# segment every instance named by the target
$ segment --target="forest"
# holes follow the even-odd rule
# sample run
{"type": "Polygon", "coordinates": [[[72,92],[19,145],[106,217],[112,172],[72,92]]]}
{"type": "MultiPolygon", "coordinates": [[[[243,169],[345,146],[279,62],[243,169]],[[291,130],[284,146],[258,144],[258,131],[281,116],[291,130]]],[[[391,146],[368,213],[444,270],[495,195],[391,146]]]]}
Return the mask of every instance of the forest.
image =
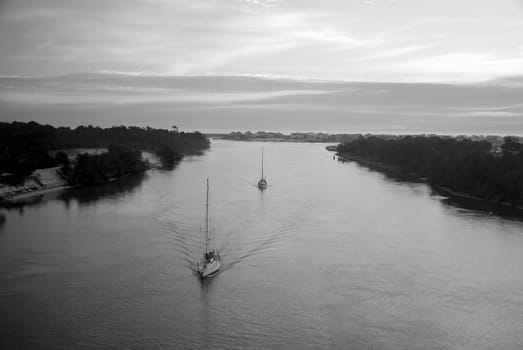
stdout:
{"type": "Polygon", "coordinates": [[[394,166],[401,174],[427,178],[429,183],[455,191],[490,200],[518,205],[523,204],[523,146],[515,137],[504,137],[504,143],[499,148],[495,148],[487,141],[458,140],[451,138],[412,136],[407,136],[396,139],[385,139],[372,136],[361,136],[353,141],[339,144],[337,150],[340,154],[369,160],[390,166],[394,166]]]}
{"type": "Polygon", "coordinates": [[[90,155],[86,153],[77,155],[74,167],[70,167],[70,163],[66,161],[61,168],[63,173],[67,179],[69,184],[74,185],[89,185],[105,183],[111,179],[120,177],[129,174],[145,171],[148,167],[146,162],[142,159],[141,152],[127,148],[115,146],[109,146],[108,151],[100,154],[90,155]]]}
{"type": "MultiPolygon", "coordinates": [[[[109,149],[108,155],[100,158],[93,156],[82,156],[76,160],[81,169],[85,169],[85,164],[92,164],[99,162],[97,166],[99,170],[102,163],[108,167],[101,173],[109,175],[115,171],[114,167],[122,166],[115,161],[119,157],[125,158],[131,163],[135,162],[136,150],[146,150],[157,154],[168,167],[185,155],[198,153],[208,148],[210,143],[206,136],[198,132],[189,133],[179,132],[175,126],[172,130],[122,126],[103,128],[91,126],[80,126],[74,129],[67,127],[55,127],[34,122],[14,122],[10,123],[2,122],[0,126],[0,174],[4,174],[2,180],[15,184],[20,182],[35,169],[52,167],[61,164],[65,161],[62,154],[54,158],[49,155],[50,150],[77,148],[105,148],[109,149]]],[[[93,178],[88,180],[76,174],[76,181],[99,182],[93,178]]]]}

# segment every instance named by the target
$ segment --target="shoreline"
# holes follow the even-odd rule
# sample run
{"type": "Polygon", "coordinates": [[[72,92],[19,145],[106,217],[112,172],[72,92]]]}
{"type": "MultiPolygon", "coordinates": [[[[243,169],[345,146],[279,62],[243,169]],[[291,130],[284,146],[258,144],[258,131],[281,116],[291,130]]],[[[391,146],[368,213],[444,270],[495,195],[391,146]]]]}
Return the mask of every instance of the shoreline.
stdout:
{"type": "Polygon", "coordinates": [[[426,182],[419,177],[412,174],[410,176],[402,173],[398,167],[393,165],[388,165],[379,161],[368,158],[341,153],[336,152],[336,155],[338,155],[338,161],[346,161],[353,161],[370,169],[374,170],[393,176],[399,177],[403,179],[407,179],[411,181],[422,182],[426,182]]]}
{"type": "Polygon", "coordinates": [[[150,167],[141,172],[127,173],[121,176],[117,177],[113,177],[104,182],[99,184],[81,185],[60,185],[56,186],[40,187],[35,189],[31,189],[26,191],[13,194],[2,197],[0,195],[0,206],[5,203],[12,203],[21,200],[37,196],[68,189],[84,187],[88,187],[107,184],[114,182],[131,175],[137,174],[141,174],[145,173],[150,170],[156,170],[162,167],[150,167]]]}
{"type": "Polygon", "coordinates": [[[439,185],[435,184],[431,184],[431,187],[437,191],[445,193],[451,195],[455,197],[482,202],[498,206],[505,208],[511,208],[523,211],[523,205],[518,204],[514,204],[507,202],[501,202],[485,198],[472,195],[465,192],[456,191],[444,186],[439,185]]]}
{"type": "Polygon", "coordinates": [[[55,167],[36,169],[31,175],[26,177],[23,185],[17,186],[12,186],[11,190],[0,192],[0,205],[7,203],[11,203],[37,196],[61,190],[82,187],[87,187],[95,185],[100,185],[116,181],[121,178],[137,173],[144,173],[150,170],[157,169],[161,169],[163,165],[159,159],[153,154],[142,150],[142,155],[146,168],[142,171],[126,173],[120,176],[108,178],[103,182],[99,184],[95,184],[73,185],[69,184],[59,169],[59,167],[55,167]]]}
{"type": "Polygon", "coordinates": [[[79,186],[63,185],[65,186],[61,186],[45,187],[36,189],[3,197],[0,198],[0,203],[11,202],[17,201],[22,199],[26,199],[31,197],[45,194],[61,190],[74,188],[79,186]]]}
{"type": "Polygon", "coordinates": [[[471,200],[487,204],[498,206],[501,208],[512,208],[518,210],[523,211],[523,205],[519,204],[514,204],[506,202],[501,202],[464,192],[452,190],[451,188],[433,183],[428,182],[425,178],[415,174],[403,174],[397,166],[392,165],[388,165],[378,161],[363,157],[355,156],[344,153],[340,153],[336,152],[336,155],[347,161],[353,161],[372,170],[380,172],[390,176],[399,178],[406,181],[412,182],[425,183],[434,190],[458,198],[471,200]]]}

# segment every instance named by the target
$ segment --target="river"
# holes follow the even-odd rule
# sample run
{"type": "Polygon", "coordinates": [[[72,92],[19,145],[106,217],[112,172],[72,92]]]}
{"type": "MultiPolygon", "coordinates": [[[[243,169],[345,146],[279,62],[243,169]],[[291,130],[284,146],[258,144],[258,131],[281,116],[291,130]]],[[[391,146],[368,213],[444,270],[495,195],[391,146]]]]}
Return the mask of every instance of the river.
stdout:
{"type": "Polygon", "coordinates": [[[71,189],[44,195],[23,206],[1,210],[6,220],[0,227],[0,348],[63,348],[282,349],[520,349],[523,345],[523,222],[449,205],[424,184],[401,182],[352,163],[335,162],[322,144],[240,142],[216,140],[204,155],[186,157],[173,171],[152,170],[143,175],[127,177],[103,186],[71,189]],[[202,282],[195,274],[194,263],[201,256],[205,203],[205,178],[210,179],[212,229],[223,260],[221,273],[202,282]],[[257,188],[262,146],[265,154],[265,173],[270,186],[262,193],[257,188]]]}

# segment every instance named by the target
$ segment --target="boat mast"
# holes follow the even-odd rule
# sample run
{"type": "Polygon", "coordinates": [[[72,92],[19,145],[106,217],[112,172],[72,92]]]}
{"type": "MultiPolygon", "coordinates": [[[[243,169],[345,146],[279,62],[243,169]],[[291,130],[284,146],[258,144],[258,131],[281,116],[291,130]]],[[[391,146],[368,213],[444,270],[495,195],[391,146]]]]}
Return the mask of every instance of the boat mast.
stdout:
{"type": "Polygon", "coordinates": [[[263,146],[262,148],[262,174],[261,178],[264,179],[263,168],[263,146]]]}
{"type": "Polygon", "coordinates": [[[209,231],[209,180],[207,177],[206,196],[206,217],[205,236],[205,244],[204,253],[207,253],[208,251],[209,231]]]}

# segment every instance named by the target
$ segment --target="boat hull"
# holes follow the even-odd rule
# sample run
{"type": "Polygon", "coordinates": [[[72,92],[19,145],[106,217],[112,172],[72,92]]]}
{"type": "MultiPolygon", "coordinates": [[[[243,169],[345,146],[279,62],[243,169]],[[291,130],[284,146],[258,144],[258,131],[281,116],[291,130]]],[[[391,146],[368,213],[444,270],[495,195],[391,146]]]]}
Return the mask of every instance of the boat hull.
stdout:
{"type": "Polygon", "coordinates": [[[202,260],[198,262],[198,272],[200,276],[204,278],[210,275],[214,274],[220,270],[221,264],[219,260],[215,260],[212,262],[207,262],[203,260],[202,260]]]}
{"type": "Polygon", "coordinates": [[[265,179],[262,179],[258,181],[258,188],[262,190],[267,188],[267,183],[265,179]]]}

